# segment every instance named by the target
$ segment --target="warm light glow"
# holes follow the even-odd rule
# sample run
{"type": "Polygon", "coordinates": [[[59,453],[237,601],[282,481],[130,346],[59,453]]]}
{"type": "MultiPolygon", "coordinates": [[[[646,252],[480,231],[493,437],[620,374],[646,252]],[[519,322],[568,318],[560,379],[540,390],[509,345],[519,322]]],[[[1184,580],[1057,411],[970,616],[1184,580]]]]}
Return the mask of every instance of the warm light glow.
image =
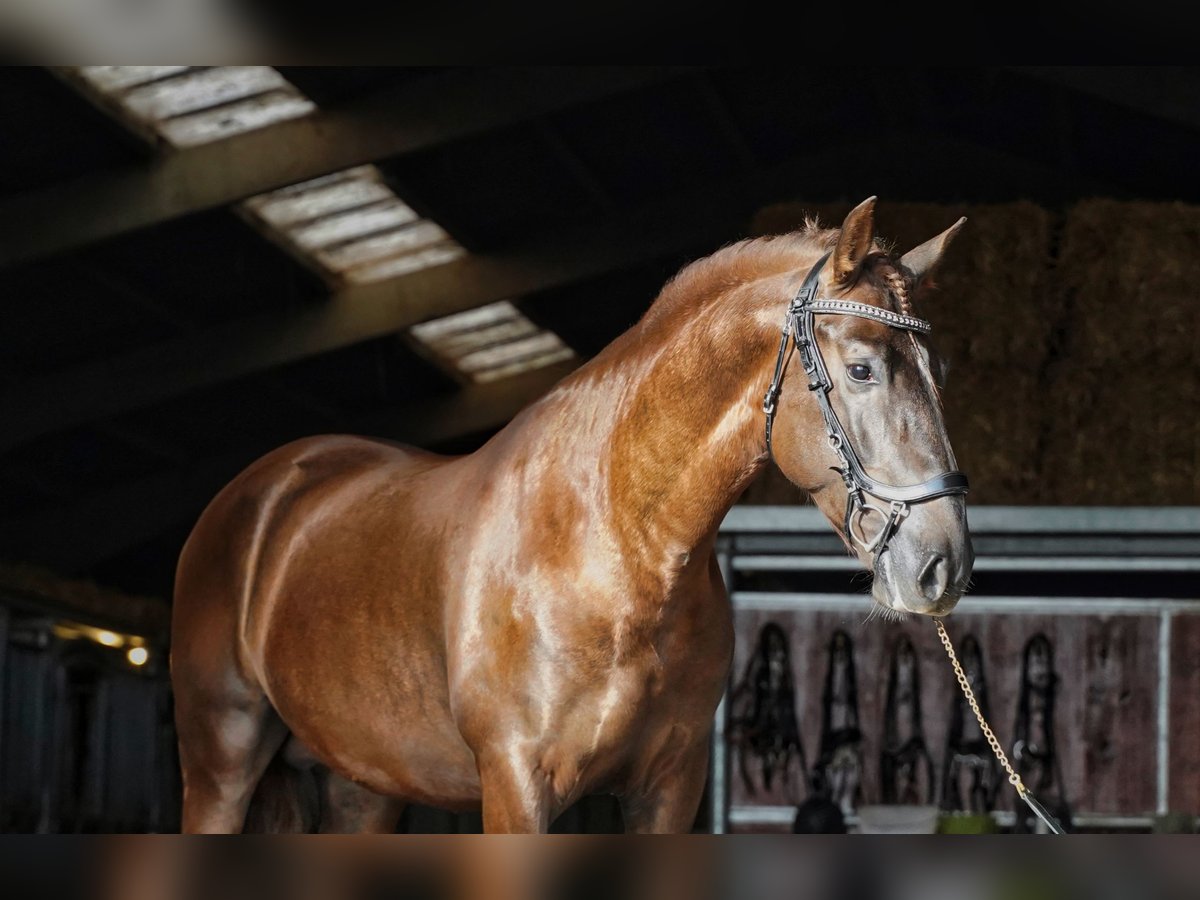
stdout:
{"type": "Polygon", "coordinates": [[[84,635],[80,628],[71,624],[59,622],[55,624],[52,629],[55,636],[64,640],[73,640],[83,637],[84,635]]]}
{"type": "Polygon", "coordinates": [[[131,647],[127,653],[127,658],[130,663],[135,666],[142,666],[148,661],[149,653],[145,647],[131,647]]]}
{"type": "Polygon", "coordinates": [[[94,634],[95,640],[102,645],[110,647],[119,647],[125,642],[122,636],[107,630],[97,630],[94,634]]]}

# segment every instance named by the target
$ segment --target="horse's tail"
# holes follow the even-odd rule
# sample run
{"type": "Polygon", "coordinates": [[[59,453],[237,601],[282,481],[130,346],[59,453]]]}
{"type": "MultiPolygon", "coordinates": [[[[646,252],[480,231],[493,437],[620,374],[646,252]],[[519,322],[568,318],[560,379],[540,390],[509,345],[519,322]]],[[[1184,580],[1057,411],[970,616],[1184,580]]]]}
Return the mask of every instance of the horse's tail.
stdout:
{"type": "Polygon", "coordinates": [[[257,785],[245,818],[244,833],[311,833],[318,830],[320,818],[320,796],[316,773],[312,767],[302,769],[290,764],[282,750],[274,756],[257,785]]]}

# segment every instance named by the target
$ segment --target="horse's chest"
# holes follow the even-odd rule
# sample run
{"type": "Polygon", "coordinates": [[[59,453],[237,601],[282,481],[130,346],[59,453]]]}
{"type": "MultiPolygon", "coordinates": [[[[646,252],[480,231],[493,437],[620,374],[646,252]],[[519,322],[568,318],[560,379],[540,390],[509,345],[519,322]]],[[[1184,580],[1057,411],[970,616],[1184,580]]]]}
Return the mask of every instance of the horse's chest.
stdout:
{"type": "Polygon", "coordinates": [[[496,587],[461,608],[471,612],[460,630],[465,636],[477,635],[492,647],[491,653],[452,653],[450,671],[454,710],[464,738],[477,755],[500,739],[530,749],[534,769],[552,774],[555,794],[569,798],[578,790],[616,785],[631,772],[645,772],[648,758],[660,755],[666,735],[706,734],[727,673],[732,641],[728,602],[702,570],[684,589],[678,578],[671,596],[663,597],[625,585],[590,591],[577,581],[553,580],[553,590],[529,590],[523,583],[496,587]]]}
{"type": "Polygon", "coordinates": [[[712,604],[697,602],[694,609],[683,610],[672,619],[637,626],[627,622],[615,627],[614,664],[598,672],[591,702],[575,708],[592,718],[599,738],[628,750],[635,746],[640,738],[663,727],[687,724],[706,728],[726,680],[732,645],[731,629],[722,620],[720,598],[713,598],[712,604]]]}

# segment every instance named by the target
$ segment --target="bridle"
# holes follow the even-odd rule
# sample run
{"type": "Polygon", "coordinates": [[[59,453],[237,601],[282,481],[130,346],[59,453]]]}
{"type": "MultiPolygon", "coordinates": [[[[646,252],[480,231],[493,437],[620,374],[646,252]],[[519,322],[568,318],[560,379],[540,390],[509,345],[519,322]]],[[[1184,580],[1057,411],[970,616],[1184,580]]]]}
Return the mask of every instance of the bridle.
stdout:
{"type": "Polygon", "coordinates": [[[771,453],[772,427],[782,386],[782,378],[792,347],[797,351],[808,379],[808,388],[815,394],[821,409],[830,445],[841,463],[834,469],[841,474],[848,494],[844,527],[847,538],[878,558],[912,505],[945,496],[967,494],[969,480],[961,471],[947,471],[916,485],[894,486],[875,480],[865,471],[831,403],[829,395],[833,385],[816,340],[814,317],[818,314],[846,315],[869,319],[894,328],[925,335],[933,328],[927,321],[858,302],[819,299],[820,273],[830,254],[826,253],[810,270],[787,310],[773,377],[764,398],[763,409],[766,416],[766,444],[771,453]],[[862,519],[873,512],[884,519],[884,527],[869,541],[862,530],[862,519]],[[889,502],[888,511],[868,502],[865,495],[889,502]]]}
{"type": "MultiPolygon", "coordinates": [[[[968,479],[961,471],[947,471],[917,485],[895,486],[877,481],[866,473],[830,401],[829,394],[833,386],[815,337],[814,316],[818,314],[850,315],[870,319],[895,328],[919,334],[929,334],[933,327],[924,320],[857,302],[819,299],[819,274],[831,254],[827,253],[812,267],[787,310],[773,377],[763,400],[767,448],[770,453],[772,429],[785,368],[793,347],[798,353],[809,380],[808,386],[818,399],[830,444],[841,463],[834,469],[841,474],[848,494],[844,529],[847,541],[859,544],[877,560],[911,505],[944,496],[967,494],[968,479]],[[861,533],[861,519],[872,511],[886,519],[882,529],[869,541],[861,533]],[[888,512],[865,501],[865,493],[890,503],[888,512]]],[[[989,745],[1020,797],[1053,834],[1064,834],[1064,828],[1028,791],[983,715],[969,681],[958,660],[941,617],[933,619],[963,694],[989,745]]]]}

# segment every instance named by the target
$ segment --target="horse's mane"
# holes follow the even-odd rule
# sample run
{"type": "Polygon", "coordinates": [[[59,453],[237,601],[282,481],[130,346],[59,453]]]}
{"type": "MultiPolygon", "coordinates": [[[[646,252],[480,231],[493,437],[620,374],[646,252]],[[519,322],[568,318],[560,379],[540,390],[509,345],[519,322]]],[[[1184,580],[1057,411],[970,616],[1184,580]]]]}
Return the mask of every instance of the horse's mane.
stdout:
{"type": "MultiPolygon", "coordinates": [[[[814,218],[806,218],[800,230],[784,234],[746,239],[726,246],[707,257],[689,264],[667,283],[642,319],[643,327],[652,328],[662,325],[682,325],[677,319],[694,317],[701,307],[733,289],[752,282],[798,270],[804,265],[811,265],[813,255],[833,249],[840,233],[838,229],[825,228],[814,218]]],[[[878,253],[872,256],[869,269],[873,278],[879,280],[891,295],[898,311],[911,315],[911,307],[905,278],[891,261],[885,247],[877,244],[878,253]]]]}
{"type": "Polygon", "coordinates": [[[815,220],[806,220],[801,230],[785,234],[746,239],[726,246],[708,256],[687,265],[666,284],[641,321],[648,327],[669,323],[681,317],[692,318],[698,311],[698,304],[708,303],[734,288],[758,280],[796,270],[815,253],[822,253],[831,248],[836,241],[838,230],[821,228],[815,220]]]}

